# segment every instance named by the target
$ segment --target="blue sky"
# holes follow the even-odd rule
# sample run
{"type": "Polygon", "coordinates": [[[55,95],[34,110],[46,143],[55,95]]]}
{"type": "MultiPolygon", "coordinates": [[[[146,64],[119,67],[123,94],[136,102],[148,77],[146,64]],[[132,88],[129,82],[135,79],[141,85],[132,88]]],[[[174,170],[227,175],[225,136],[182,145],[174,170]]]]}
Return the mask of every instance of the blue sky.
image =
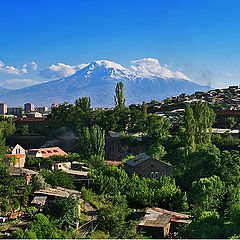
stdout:
{"type": "Polygon", "coordinates": [[[235,84],[240,84],[240,19],[239,15],[240,1],[236,0],[156,0],[76,0],[0,0],[0,27],[1,31],[0,40],[0,86],[14,89],[38,83],[52,80],[58,78],[54,74],[50,77],[39,73],[53,64],[63,63],[72,66],[103,59],[114,61],[130,69],[131,61],[146,58],[156,58],[162,66],[166,63],[171,71],[180,71],[192,80],[202,84],[209,84],[213,87],[224,87],[235,84]],[[31,61],[37,64],[37,69],[30,66],[31,61]],[[26,71],[22,70],[23,64],[27,64],[26,71]]]}

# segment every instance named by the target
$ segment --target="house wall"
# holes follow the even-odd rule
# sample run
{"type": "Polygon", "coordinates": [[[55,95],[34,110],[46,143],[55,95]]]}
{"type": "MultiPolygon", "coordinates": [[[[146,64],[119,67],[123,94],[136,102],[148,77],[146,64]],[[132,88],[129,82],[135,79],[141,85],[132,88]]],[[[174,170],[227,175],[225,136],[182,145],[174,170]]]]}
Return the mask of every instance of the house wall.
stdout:
{"type": "Polygon", "coordinates": [[[16,145],[13,149],[11,153],[14,154],[25,154],[25,149],[23,149],[20,145],[16,145]]]}
{"type": "Polygon", "coordinates": [[[134,173],[138,175],[139,177],[152,178],[151,174],[152,172],[154,173],[153,178],[159,178],[157,177],[156,176],[156,172],[158,172],[158,176],[160,177],[165,175],[168,176],[172,177],[172,166],[165,163],[156,159],[152,158],[151,158],[136,166],[132,167],[127,164],[124,165],[124,168],[126,172],[130,175],[131,175],[134,173]]]}
{"type": "Polygon", "coordinates": [[[25,162],[26,156],[22,157],[16,159],[16,164],[15,165],[11,162],[9,162],[10,167],[14,167],[23,168],[25,164],[25,162]]]}

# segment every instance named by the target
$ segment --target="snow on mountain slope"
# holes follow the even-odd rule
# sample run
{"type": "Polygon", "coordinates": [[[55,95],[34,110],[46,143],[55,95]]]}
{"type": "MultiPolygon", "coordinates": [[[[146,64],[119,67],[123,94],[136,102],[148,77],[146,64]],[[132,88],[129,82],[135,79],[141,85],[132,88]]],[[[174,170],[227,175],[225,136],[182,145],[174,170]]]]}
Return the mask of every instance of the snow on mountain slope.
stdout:
{"type": "Polygon", "coordinates": [[[21,105],[27,102],[31,102],[38,106],[50,106],[53,102],[58,103],[62,103],[66,101],[71,102],[80,97],[91,97],[93,107],[106,107],[114,105],[114,98],[116,83],[122,81],[124,85],[126,104],[139,103],[153,99],[160,100],[166,97],[177,95],[183,92],[188,94],[198,90],[207,90],[208,88],[197,84],[188,80],[187,77],[179,75],[171,75],[169,71],[165,78],[158,65],[157,64],[155,70],[145,68],[149,74],[140,74],[140,71],[131,71],[116,63],[105,60],[101,60],[91,63],[74,74],[70,76],[60,79],[9,92],[10,93],[1,94],[0,101],[4,101],[9,105],[21,105]]]}

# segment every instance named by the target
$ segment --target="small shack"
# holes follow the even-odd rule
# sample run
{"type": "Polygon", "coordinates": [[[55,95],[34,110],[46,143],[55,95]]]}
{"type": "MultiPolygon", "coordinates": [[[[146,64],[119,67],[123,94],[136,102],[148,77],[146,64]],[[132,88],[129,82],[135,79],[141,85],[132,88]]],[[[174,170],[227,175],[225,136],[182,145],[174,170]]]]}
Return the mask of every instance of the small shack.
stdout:
{"type": "Polygon", "coordinates": [[[143,218],[139,223],[138,226],[141,230],[142,229],[147,232],[147,234],[152,236],[154,238],[163,238],[167,237],[174,236],[175,228],[176,224],[180,223],[189,224],[193,221],[193,216],[186,214],[171,211],[160,208],[158,208],[152,207],[154,208],[147,209],[143,218]]]}
{"type": "Polygon", "coordinates": [[[74,198],[79,198],[78,209],[78,213],[80,217],[81,209],[81,204],[83,200],[81,198],[81,192],[75,190],[67,189],[60,187],[56,187],[54,188],[41,189],[34,192],[34,197],[32,201],[31,200],[31,204],[36,205],[40,207],[47,206],[51,207],[52,204],[55,199],[60,197],[61,198],[68,198],[71,196],[76,197],[74,198]]]}
{"type": "Polygon", "coordinates": [[[27,185],[29,185],[31,181],[33,175],[35,175],[39,172],[31,170],[26,168],[10,167],[9,170],[10,171],[10,175],[15,176],[24,177],[25,179],[26,186],[27,185]]]}

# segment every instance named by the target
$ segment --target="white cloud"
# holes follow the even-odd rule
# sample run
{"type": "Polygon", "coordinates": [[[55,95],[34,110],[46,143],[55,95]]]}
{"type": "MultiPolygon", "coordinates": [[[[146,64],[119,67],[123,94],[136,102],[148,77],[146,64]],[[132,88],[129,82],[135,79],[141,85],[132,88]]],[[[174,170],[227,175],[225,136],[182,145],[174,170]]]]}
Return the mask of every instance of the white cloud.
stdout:
{"type": "Polygon", "coordinates": [[[137,74],[142,76],[147,77],[155,76],[163,78],[173,78],[190,80],[188,77],[181,72],[177,71],[175,72],[170,70],[167,65],[161,66],[158,60],[153,58],[144,58],[142,59],[130,62],[134,65],[131,65],[132,70],[137,74]]]}
{"type": "Polygon", "coordinates": [[[44,78],[63,78],[71,75],[83,68],[87,66],[89,64],[81,64],[74,66],[68,65],[63,63],[59,63],[56,65],[52,64],[51,66],[44,69],[40,70],[39,75],[44,78]]]}
{"type": "Polygon", "coordinates": [[[24,64],[22,67],[22,71],[21,69],[22,73],[28,73],[27,66],[27,64],[24,64]]]}
{"type": "Polygon", "coordinates": [[[31,70],[35,70],[33,71],[37,70],[37,64],[34,62],[30,62],[28,65],[27,63],[23,64],[22,68],[20,69],[16,68],[12,66],[5,66],[3,62],[1,60],[0,63],[0,72],[2,72],[14,75],[19,75],[24,73],[25,74],[29,72],[31,70]]]}
{"type": "Polygon", "coordinates": [[[34,62],[32,62],[28,64],[24,64],[21,69],[16,68],[12,66],[5,66],[5,65],[1,60],[0,62],[0,72],[3,72],[8,74],[17,75],[24,74],[28,73],[31,69],[35,71],[36,69],[37,71],[37,64],[34,62]],[[30,67],[32,68],[29,68],[30,67]]]}
{"type": "Polygon", "coordinates": [[[1,60],[0,63],[0,72],[8,73],[9,74],[18,75],[20,74],[20,70],[12,66],[5,66],[3,62],[1,60]]]}
{"type": "Polygon", "coordinates": [[[32,67],[32,68],[35,72],[36,71],[38,67],[38,65],[34,62],[32,62],[28,64],[32,67]]]}
{"type": "Polygon", "coordinates": [[[228,77],[232,77],[233,75],[232,74],[228,72],[224,72],[224,75],[228,77]]]}

